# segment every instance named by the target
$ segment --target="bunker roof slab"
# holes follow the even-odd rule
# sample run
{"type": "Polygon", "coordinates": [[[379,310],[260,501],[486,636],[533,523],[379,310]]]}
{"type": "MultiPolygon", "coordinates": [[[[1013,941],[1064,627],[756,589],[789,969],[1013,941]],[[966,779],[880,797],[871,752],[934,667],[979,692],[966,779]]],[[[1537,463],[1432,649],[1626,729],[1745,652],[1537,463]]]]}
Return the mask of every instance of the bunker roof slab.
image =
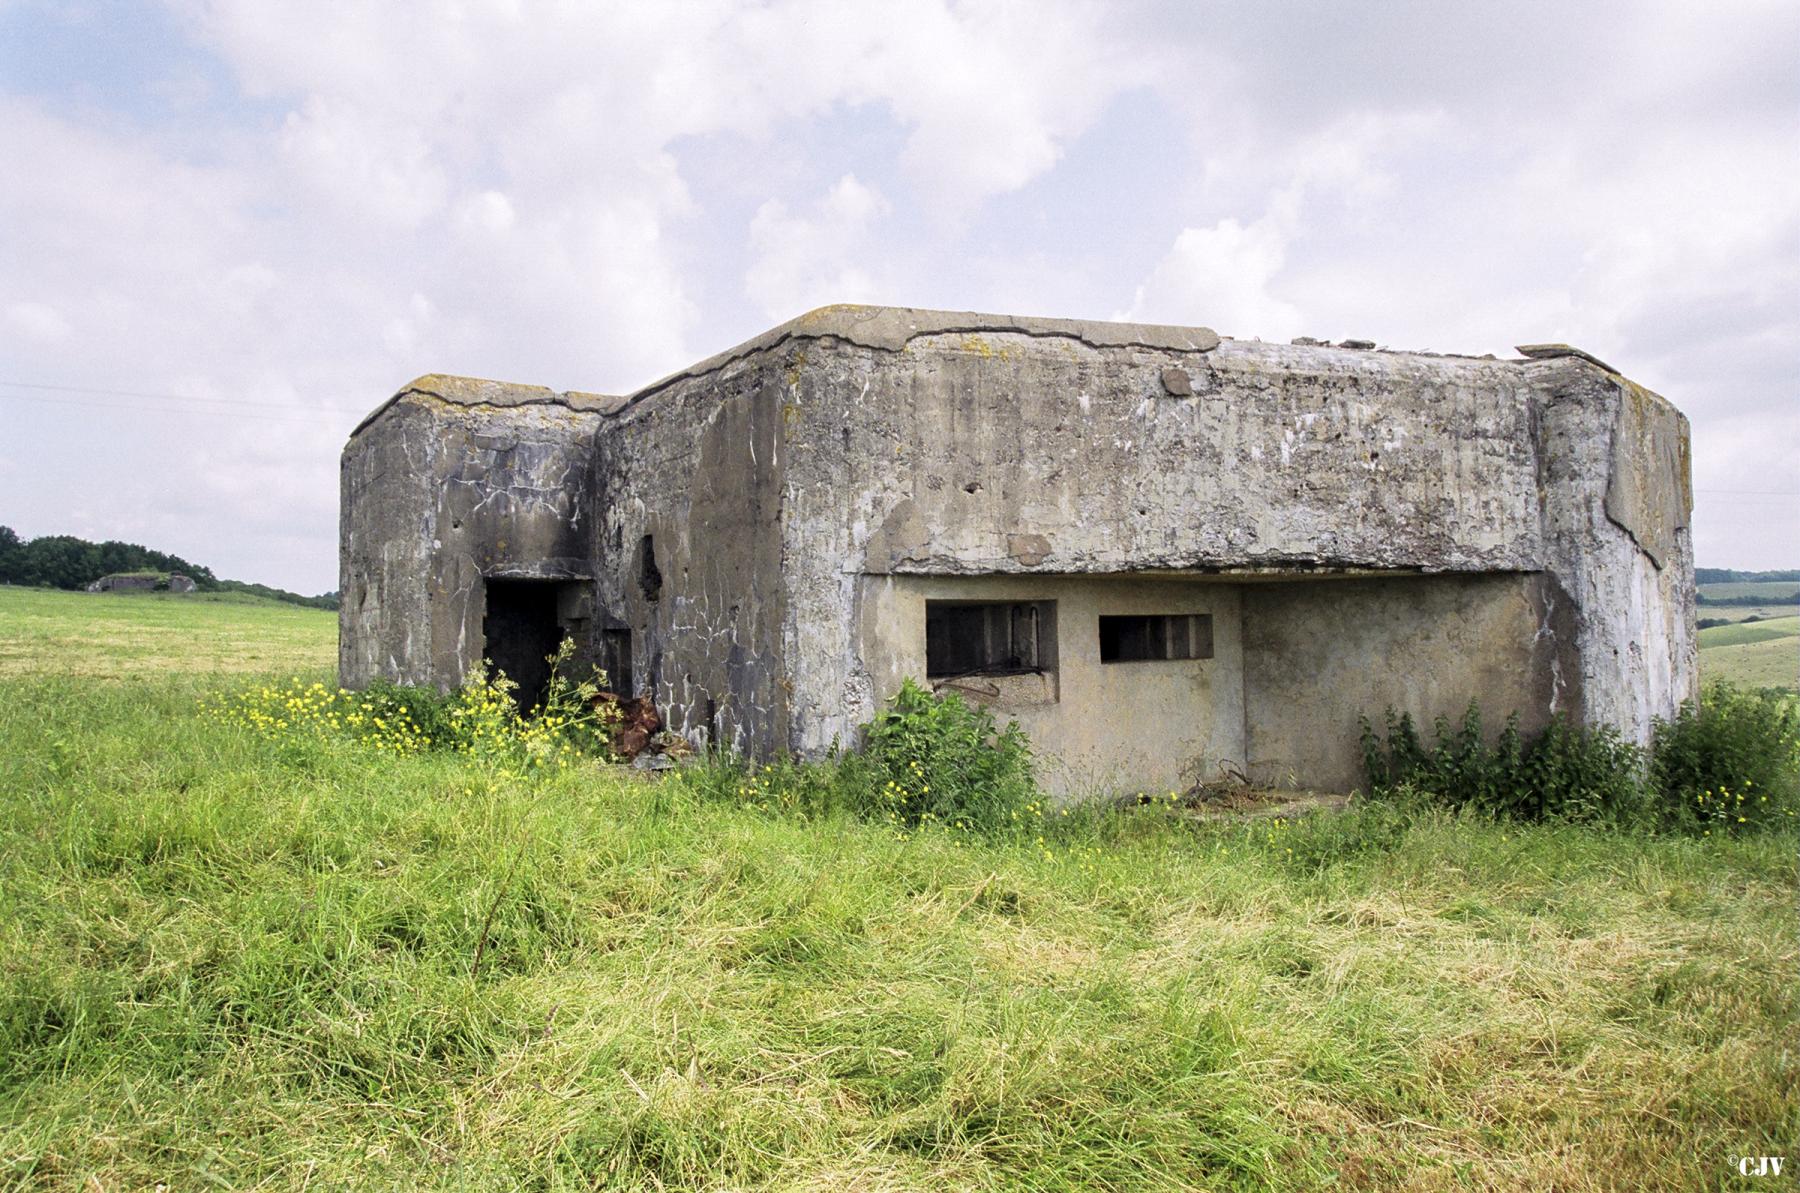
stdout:
{"type": "MultiPolygon", "coordinates": [[[[609,395],[433,373],[414,379],[365,417],[351,433],[355,436],[400,400],[410,397],[469,407],[505,408],[556,404],[577,412],[613,416],[679,382],[717,372],[736,361],[791,341],[832,339],[875,350],[899,352],[921,337],[954,334],[1018,334],[1042,338],[1068,338],[1096,348],[1131,347],[1178,353],[1210,353],[1228,339],[1209,328],[1123,322],[1006,315],[838,303],[813,310],[625,395],[609,395]]],[[[1255,346],[1270,350],[1277,360],[1295,361],[1294,348],[1304,349],[1299,355],[1373,352],[1384,356],[1455,360],[1462,359],[1521,365],[1570,357],[1619,377],[1618,371],[1588,352],[1566,344],[1520,345],[1521,359],[1506,361],[1463,354],[1377,348],[1371,341],[1350,339],[1335,344],[1304,337],[1287,344],[1232,340],[1236,348],[1255,346]]]]}

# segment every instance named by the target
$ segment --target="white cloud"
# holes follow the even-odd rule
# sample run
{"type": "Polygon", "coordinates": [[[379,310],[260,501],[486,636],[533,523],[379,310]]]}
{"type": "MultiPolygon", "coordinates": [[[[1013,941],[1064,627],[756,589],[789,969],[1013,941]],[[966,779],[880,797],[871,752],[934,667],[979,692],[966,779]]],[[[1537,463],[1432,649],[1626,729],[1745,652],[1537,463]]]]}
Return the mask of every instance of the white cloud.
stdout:
{"type": "MultiPolygon", "coordinates": [[[[1291,281],[1283,278],[1292,242],[1321,220],[1317,209],[1330,208],[1337,217],[1360,221],[1367,211],[1392,196],[1398,183],[1383,158],[1442,133],[1447,122],[1441,113],[1402,112],[1387,115],[1365,112],[1348,114],[1323,130],[1263,155],[1280,174],[1258,217],[1246,223],[1229,216],[1207,226],[1183,228],[1167,254],[1136,289],[1131,305],[1117,317],[1139,321],[1201,324],[1241,338],[1288,339],[1306,330],[1307,314],[1283,287],[1291,281]]],[[[1208,164],[1216,172],[1226,168],[1217,161],[1208,164]]]]}
{"type": "Polygon", "coordinates": [[[50,344],[63,342],[70,338],[73,330],[66,318],[54,307],[47,304],[34,302],[13,302],[5,307],[6,322],[19,333],[34,340],[50,344]]]}
{"type": "Polygon", "coordinates": [[[511,229],[517,221],[516,212],[509,198],[502,191],[485,190],[464,201],[459,209],[458,224],[465,229],[479,229],[492,234],[501,234],[511,229]]]}
{"type": "Polygon", "coordinates": [[[749,240],[753,258],[745,278],[745,290],[769,319],[780,321],[828,303],[875,301],[882,295],[873,275],[857,261],[866,254],[870,225],[890,209],[882,194],[847,173],[815,204],[811,215],[794,215],[777,199],[762,204],[750,225],[749,240]]]}
{"type": "Polygon", "coordinates": [[[415,228],[444,205],[449,182],[421,130],[385,120],[368,108],[342,97],[310,95],[299,110],[289,113],[283,126],[281,149],[297,181],[352,218],[395,228],[415,228]]]}
{"type": "Polygon", "coordinates": [[[1208,326],[1239,338],[1287,338],[1298,333],[1303,321],[1299,308],[1271,293],[1271,286],[1285,262],[1287,233],[1273,213],[1246,226],[1227,218],[1208,228],[1184,228],[1168,254],[1136,292],[1130,308],[1118,317],[1134,321],[1208,326]]]}
{"type": "Polygon", "coordinates": [[[411,296],[406,315],[392,319],[386,325],[383,332],[383,341],[391,355],[405,358],[416,353],[423,333],[429,325],[435,312],[433,305],[424,295],[416,293],[411,296]]]}
{"type": "Polygon", "coordinates": [[[1022,186],[1055,166],[1069,141],[1086,129],[1115,94],[1178,66],[1152,38],[1133,32],[1130,8],[1096,4],[1048,5],[994,2],[958,5],[919,3],[891,12],[886,39],[869,54],[869,74],[901,119],[914,127],[905,149],[904,163],[922,190],[954,209],[1022,186]]]}

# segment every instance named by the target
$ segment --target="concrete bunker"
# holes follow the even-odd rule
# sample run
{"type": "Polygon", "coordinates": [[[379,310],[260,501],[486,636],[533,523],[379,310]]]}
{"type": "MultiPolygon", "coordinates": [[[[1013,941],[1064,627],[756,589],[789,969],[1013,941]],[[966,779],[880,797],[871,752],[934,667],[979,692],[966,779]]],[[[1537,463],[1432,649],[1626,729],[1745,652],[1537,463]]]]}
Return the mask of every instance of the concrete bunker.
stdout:
{"type": "Polygon", "coordinates": [[[520,642],[547,639],[545,592],[508,583],[559,583],[557,626],[628,695],[648,695],[676,733],[758,755],[818,753],[847,740],[908,677],[985,702],[1028,729],[1054,791],[1164,788],[1227,766],[1269,783],[1342,788],[1357,782],[1356,718],[1396,706],[1425,721],[1477,700],[1498,718],[1516,709],[1529,729],[1558,713],[1641,737],[1694,689],[1687,423],[1670,404],[1574,349],[1531,345],[1515,360],[1373,350],[1361,342],[1276,344],[1221,338],[1210,330],[867,307],[818,310],[626,397],[606,397],[433,376],[411,383],[363,423],[344,450],[342,678],[454,685],[515,620],[520,642]]]}

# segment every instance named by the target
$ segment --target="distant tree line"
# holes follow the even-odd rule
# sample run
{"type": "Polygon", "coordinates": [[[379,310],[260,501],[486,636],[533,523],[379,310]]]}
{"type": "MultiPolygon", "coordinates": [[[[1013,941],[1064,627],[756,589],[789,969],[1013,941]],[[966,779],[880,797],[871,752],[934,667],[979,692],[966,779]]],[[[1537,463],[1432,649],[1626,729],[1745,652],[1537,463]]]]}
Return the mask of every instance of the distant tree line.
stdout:
{"type": "Polygon", "coordinates": [[[1696,584],[1759,582],[1800,582],[1800,569],[1761,571],[1746,571],[1712,568],[1695,568],[1696,584]]]}
{"type": "Polygon", "coordinates": [[[200,590],[216,591],[219,583],[211,570],[178,557],[135,544],[116,541],[94,543],[73,536],[51,535],[23,541],[10,527],[0,526],[0,582],[26,586],[50,587],[70,590],[81,589],[104,575],[133,572],[174,572],[189,576],[200,590]]]}
{"type": "MultiPolygon", "coordinates": [[[[1731,569],[1695,568],[1696,582],[1700,585],[1734,583],[1800,582],[1800,570],[1743,571],[1731,569]]],[[[1795,603],[1800,603],[1800,588],[1786,595],[1772,594],[1751,594],[1723,596],[1701,592],[1697,594],[1697,604],[1705,606],[1728,607],[1747,607],[1795,603]]]]}
{"type": "Polygon", "coordinates": [[[106,575],[137,572],[177,573],[190,577],[201,592],[240,592],[304,606],[332,609],[338,608],[337,593],[309,597],[259,584],[218,579],[210,568],[141,545],[112,540],[96,543],[73,536],[53,535],[24,540],[11,528],[0,524],[0,583],[78,591],[106,575]]]}

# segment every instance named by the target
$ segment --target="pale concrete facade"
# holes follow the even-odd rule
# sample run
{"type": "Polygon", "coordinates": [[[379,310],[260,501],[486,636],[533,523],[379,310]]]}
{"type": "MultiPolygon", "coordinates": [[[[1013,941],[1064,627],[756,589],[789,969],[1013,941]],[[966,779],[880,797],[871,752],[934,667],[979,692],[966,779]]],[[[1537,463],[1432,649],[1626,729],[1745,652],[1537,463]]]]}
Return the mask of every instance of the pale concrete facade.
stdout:
{"type": "Polygon", "coordinates": [[[1694,689],[1687,421],[1666,402],[1577,351],[1550,346],[1511,361],[1221,339],[1208,330],[837,306],[812,313],[626,398],[573,394],[449,378],[420,378],[365,421],[344,451],[341,673],[348,684],[378,677],[450,686],[486,653],[521,658],[564,633],[638,692],[649,692],[677,731],[758,754],[815,753],[848,740],[907,675],[954,688],[1026,726],[1058,791],[1164,788],[1229,769],[1278,783],[1346,788],[1356,782],[1356,719],[1396,705],[1426,719],[1478,700],[1496,721],[1515,709],[1530,729],[1557,712],[1641,737],[1694,689]]]}
{"type": "Polygon", "coordinates": [[[989,705],[1020,724],[1049,756],[1044,780],[1057,791],[1076,793],[1119,787],[1170,789],[1199,777],[1214,778],[1220,763],[1241,765],[1246,756],[1245,694],[1239,584],[1154,577],[1019,576],[939,577],[888,575],[862,580],[857,648],[877,692],[892,693],[907,676],[926,678],[926,606],[928,601],[1053,602],[1057,658],[1041,675],[981,676],[939,680],[937,686],[989,705]],[[1212,619],[1211,658],[1102,663],[1098,627],[1100,616],[1204,614],[1212,619]]]}

